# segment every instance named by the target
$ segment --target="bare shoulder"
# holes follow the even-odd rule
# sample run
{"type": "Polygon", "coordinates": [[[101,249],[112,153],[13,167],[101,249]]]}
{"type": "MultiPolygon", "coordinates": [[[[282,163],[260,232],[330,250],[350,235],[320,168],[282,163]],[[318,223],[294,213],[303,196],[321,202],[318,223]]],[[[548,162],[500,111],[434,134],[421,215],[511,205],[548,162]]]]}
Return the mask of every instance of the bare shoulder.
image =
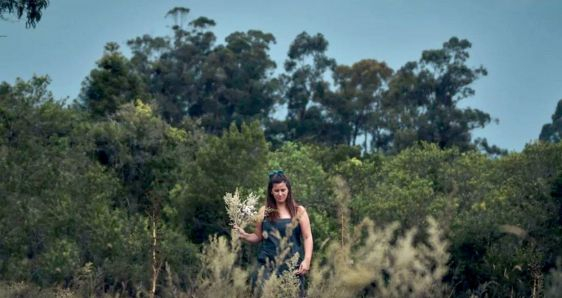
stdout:
{"type": "Polygon", "coordinates": [[[300,205],[297,208],[297,216],[299,216],[299,217],[305,214],[307,214],[306,208],[304,206],[300,205]]]}

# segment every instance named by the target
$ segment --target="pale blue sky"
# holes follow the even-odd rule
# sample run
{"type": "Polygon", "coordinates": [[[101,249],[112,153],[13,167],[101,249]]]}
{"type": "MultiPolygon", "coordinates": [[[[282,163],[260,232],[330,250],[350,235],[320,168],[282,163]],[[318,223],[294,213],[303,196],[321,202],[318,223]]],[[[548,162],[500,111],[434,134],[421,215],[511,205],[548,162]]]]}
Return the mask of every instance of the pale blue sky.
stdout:
{"type": "Polygon", "coordinates": [[[111,41],[119,42],[126,51],[126,40],[145,34],[167,36],[172,20],[163,18],[167,11],[176,6],[190,7],[192,17],[205,16],[215,20],[217,25],[214,31],[221,43],[226,35],[235,31],[257,29],[274,34],[278,42],[269,52],[281,68],[290,43],[299,32],[306,31],[312,34],[322,32],[330,43],[328,54],[343,64],[351,64],[361,59],[372,58],[386,62],[396,70],[408,61],[417,60],[424,49],[438,48],[453,35],[470,40],[473,46],[468,64],[474,66],[484,65],[490,73],[474,85],[477,95],[466,100],[464,105],[478,108],[499,119],[499,124],[492,123],[487,128],[475,132],[475,137],[486,137],[491,143],[513,151],[520,151],[525,144],[537,138],[544,123],[549,122],[558,100],[562,98],[562,0],[349,0],[345,1],[295,0],[274,1],[266,0],[67,0],[52,0],[43,17],[35,29],[26,29],[23,21],[0,21],[0,35],[8,35],[0,39],[0,81],[13,82],[17,76],[28,80],[33,74],[48,74],[52,79],[51,89],[57,98],[77,98],[81,83],[103,53],[104,43],[111,41]]]}

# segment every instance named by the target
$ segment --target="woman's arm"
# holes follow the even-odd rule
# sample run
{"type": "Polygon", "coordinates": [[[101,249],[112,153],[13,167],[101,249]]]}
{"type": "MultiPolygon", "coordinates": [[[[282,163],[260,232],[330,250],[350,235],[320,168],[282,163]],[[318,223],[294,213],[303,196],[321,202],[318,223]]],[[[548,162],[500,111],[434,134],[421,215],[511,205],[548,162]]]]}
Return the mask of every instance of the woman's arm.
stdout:
{"type": "Polygon", "coordinates": [[[298,209],[297,214],[304,241],[304,258],[299,267],[298,274],[304,274],[309,271],[311,262],[313,246],[313,240],[310,223],[309,217],[307,213],[305,208],[299,205],[298,209]]]}
{"type": "Polygon", "coordinates": [[[244,240],[247,242],[254,244],[261,242],[263,240],[262,229],[262,223],[264,216],[265,211],[265,207],[261,207],[258,214],[259,214],[256,223],[255,233],[248,233],[244,231],[245,230],[240,227],[236,226],[234,228],[238,230],[240,239],[244,240]]]}

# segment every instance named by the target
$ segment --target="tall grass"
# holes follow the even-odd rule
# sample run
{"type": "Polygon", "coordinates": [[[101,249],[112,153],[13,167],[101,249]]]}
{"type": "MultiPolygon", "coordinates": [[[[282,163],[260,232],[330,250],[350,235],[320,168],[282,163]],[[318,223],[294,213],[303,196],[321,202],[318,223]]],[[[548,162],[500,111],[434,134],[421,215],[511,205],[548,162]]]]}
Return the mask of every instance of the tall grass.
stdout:
{"type": "Polygon", "coordinates": [[[326,260],[317,260],[311,272],[310,281],[310,286],[308,290],[309,297],[368,297],[372,296],[383,297],[444,297],[446,287],[442,280],[447,271],[447,264],[449,256],[446,250],[447,242],[443,239],[436,222],[430,218],[427,231],[428,237],[426,242],[415,243],[414,239],[417,233],[417,229],[411,229],[401,236],[396,236],[399,226],[395,224],[382,228],[377,228],[371,220],[365,219],[362,223],[355,227],[351,242],[342,246],[333,242],[328,248],[326,260]]]}
{"type": "Polygon", "coordinates": [[[546,279],[546,284],[547,282],[544,298],[558,298],[562,296],[562,258],[557,263],[557,268],[551,270],[546,279]]]}
{"type": "MultiPolygon", "coordinates": [[[[429,217],[426,227],[414,228],[401,233],[397,223],[384,227],[377,227],[373,221],[366,219],[352,229],[349,242],[342,245],[340,238],[328,244],[323,259],[315,259],[308,278],[307,297],[449,297],[451,292],[442,279],[448,270],[447,265],[449,258],[447,251],[448,242],[444,240],[438,224],[429,217]],[[423,234],[423,240],[418,239],[423,234]]],[[[301,295],[298,280],[291,271],[285,271],[281,276],[273,275],[268,280],[263,280],[264,270],[249,266],[245,267],[239,262],[240,242],[235,238],[212,236],[201,252],[201,270],[196,279],[189,284],[187,289],[181,289],[166,265],[168,279],[159,289],[157,296],[164,297],[297,297],[301,295]],[[252,283],[252,276],[256,277],[258,282],[252,283]]],[[[0,297],[81,297],[100,296],[99,292],[93,292],[89,282],[77,283],[70,289],[42,289],[31,284],[19,283],[0,283],[0,297]]],[[[546,278],[544,297],[559,297],[562,290],[562,271],[560,265],[558,269],[552,271],[546,278]]],[[[106,297],[126,297],[128,293],[106,292],[100,295],[106,297]]],[[[146,297],[148,291],[139,291],[137,297],[146,297]]],[[[295,266],[296,258],[285,261],[295,266]]],[[[475,292],[471,297],[481,297],[475,292]]]]}
{"type": "MultiPolygon", "coordinates": [[[[349,242],[343,245],[339,241],[329,244],[324,258],[315,261],[310,272],[307,293],[307,297],[446,297],[447,287],[441,280],[446,273],[449,256],[447,252],[447,243],[443,238],[436,222],[430,218],[425,233],[428,237],[423,241],[414,241],[419,229],[412,229],[401,235],[397,235],[399,226],[395,224],[382,228],[377,228],[371,220],[366,219],[354,228],[349,242]]],[[[254,268],[244,269],[236,263],[240,246],[237,241],[229,240],[225,237],[213,237],[205,248],[202,257],[203,268],[200,277],[194,287],[194,297],[300,297],[299,281],[292,271],[286,271],[279,276],[274,274],[260,285],[259,279],[263,276],[263,269],[257,270],[258,286],[252,288],[250,277],[254,268]]],[[[286,260],[287,267],[294,268],[296,258],[286,260]]]]}

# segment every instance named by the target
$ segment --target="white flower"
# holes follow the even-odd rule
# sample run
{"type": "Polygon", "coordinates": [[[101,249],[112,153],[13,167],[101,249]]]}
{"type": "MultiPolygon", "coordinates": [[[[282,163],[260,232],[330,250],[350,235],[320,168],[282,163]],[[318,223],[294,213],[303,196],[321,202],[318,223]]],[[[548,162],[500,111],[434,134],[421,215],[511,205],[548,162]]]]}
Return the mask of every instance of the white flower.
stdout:
{"type": "Polygon", "coordinates": [[[224,196],[227,212],[229,216],[231,225],[237,225],[242,228],[256,220],[258,215],[258,212],[256,206],[259,198],[252,193],[250,193],[245,201],[241,201],[239,193],[237,188],[234,194],[235,195],[228,193],[224,196]]]}

